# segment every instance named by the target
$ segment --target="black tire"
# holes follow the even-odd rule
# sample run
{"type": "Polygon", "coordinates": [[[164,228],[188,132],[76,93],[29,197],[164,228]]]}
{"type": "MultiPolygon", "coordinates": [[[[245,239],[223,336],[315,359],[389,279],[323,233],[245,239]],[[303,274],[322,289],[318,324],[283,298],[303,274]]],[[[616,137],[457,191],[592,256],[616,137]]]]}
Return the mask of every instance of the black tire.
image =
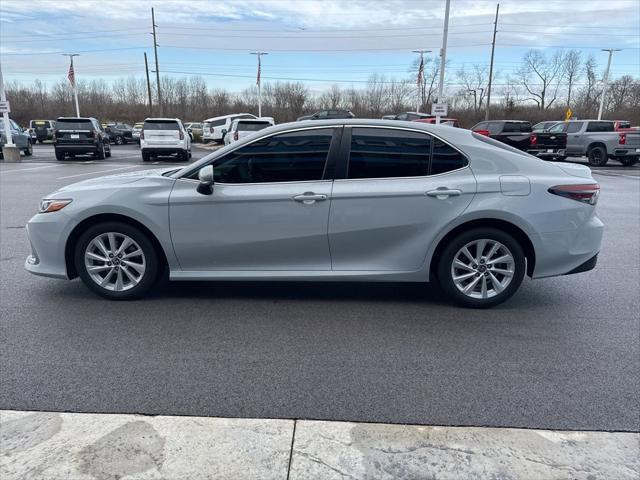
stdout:
{"type": "Polygon", "coordinates": [[[493,228],[478,228],[461,233],[448,243],[438,259],[437,275],[440,285],[448,296],[454,301],[462,306],[474,308],[488,308],[499,304],[510,298],[518,289],[526,272],[526,259],[522,248],[518,242],[510,235],[501,230],[493,228]],[[513,258],[514,270],[511,281],[504,290],[494,296],[485,299],[472,297],[465,294],[456,287],[453,279],[452,266],[456,255],[466,244],[481,239],[495,240],[505,246],[510,252],[513,258]]]}
{"type": "Polygon", "coordinates": [[[188,159],[191,159],[192,157],[192,152],[190,148],[188,151],[188,159]]]}
{"type": "Polygon", "coordinates": [[[150,154],[148,152],[142,151],[142,158],[143,162],[146,162],[150,161],[150,154]]]}
{"type": "Polygon", "coordinates": [[[105,159],[106,155],[104,143],[102,143],[98,145],[97,150],[95,154],[95,158],[100,159],[100,160],[105,159]]]}
{"type": "Polygon", "coordinates": [[[188,162],[189,158],[189,156],[188,151],[184,150],[179,153],[179,160],[184,162],[188,162]]]}
{"type": "Polygon", "coordinates": [[[554,160],[559,161],[564,161],[568,158],[565,156],[559,156],[554,160]]]}
{"type": "Polygon", "coordinates": [[[588,160],[589,165],[594,166],[605,166],[608,160],[607,152],[605,148],[601,146],[595,146],[590,148],[587,154],[588,160]]]}
{"type": "Polygon", "coordinates": [[[623,166],[628,167],[635,165],[638,162],[639,158],[637,157],[630,157],[626,156],[628,157],[619,157],[618,160],[623,166]]]}
{"type": "Polygon", "coordinates": [[[30,140],[27,143],[27,147],[24,151],[25,156],[32,156],[33,152],[33,146],[30,140]]]}
{"type": "Polygon", "coordinates": [[[90,227],[81,234],[74,248],[74,263],[79,276],[85,285],[93,292],[105,298],[113,300],[131,300],[140,298],[149,292],[158,279],[158,272],[162,270],[159,264],[159,257],[149,237],[137,228],[128,224],[119,222],[105,222],[90,227]],[[90,242],[99,235],[108,232],[113,232],[126,235],[135,241],[143,252],[145,259],[145,270],[138,284],[127,290],[117,291],[105,289],[96,283],[89,274],[85,265],[84,257],[85,251],[90,242]]]}
{"type": "Polygon", "coordinates": [[[65,153],[57,150],[56,148],[55,152],[55,156],[58,161],[64,161],[65,159],[65,153]]]}
{"type": "Polygon", "coordinates": [[[111,150],[110,146],[109,146],[105,153],[105,155],[107,158],[111,157],[111,150]]]}
{"type": "Polygon", "coordinates": [[[116,136],[115,141],[116,144],[119,145],[123,145],[125,143],[123,137],[121,136],[116,136]]]}

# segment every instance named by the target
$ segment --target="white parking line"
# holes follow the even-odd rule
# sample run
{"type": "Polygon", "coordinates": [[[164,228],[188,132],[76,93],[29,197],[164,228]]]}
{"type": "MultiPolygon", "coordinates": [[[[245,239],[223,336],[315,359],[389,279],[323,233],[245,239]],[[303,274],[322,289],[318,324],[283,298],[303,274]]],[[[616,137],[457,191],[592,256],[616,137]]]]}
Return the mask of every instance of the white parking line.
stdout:
{"type": "Polygon", "coordinates": [[[109,172],[122,170],[134,168],[141,167],[141,165],[133,165],[131,166],[123,167],[112,169],[95,171],[72,175],[60,177],[57,178],[58,180],[63,179],[73,178],[76,177],[96,174],[100,174],[109,172]]]}
{"type": "Polygon", "coordinates": [[[41,166],[30,168],[17,168],[6,170],[8,169],[4,168],[1,171],[2,175],[10,173],[12,173],[19,172],[17,173],[23,172],[41,169],[53,168],[63,166],[61,165],[49,165],[45,166],[41,166]]]}

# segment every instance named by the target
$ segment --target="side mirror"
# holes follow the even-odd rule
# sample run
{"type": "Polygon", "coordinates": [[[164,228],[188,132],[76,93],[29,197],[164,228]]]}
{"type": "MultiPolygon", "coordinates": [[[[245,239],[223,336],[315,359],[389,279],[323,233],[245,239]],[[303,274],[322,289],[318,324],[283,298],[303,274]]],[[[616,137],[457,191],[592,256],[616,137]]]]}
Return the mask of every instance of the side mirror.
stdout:
{"type": "Polygon", "coordinates": [[[197,189],[197,192],[204,195],[211,195],[213,192],[214,177],[214,173],[213,166],[208,165],[200,169],[198,176],[199,182],[197,189]]]}

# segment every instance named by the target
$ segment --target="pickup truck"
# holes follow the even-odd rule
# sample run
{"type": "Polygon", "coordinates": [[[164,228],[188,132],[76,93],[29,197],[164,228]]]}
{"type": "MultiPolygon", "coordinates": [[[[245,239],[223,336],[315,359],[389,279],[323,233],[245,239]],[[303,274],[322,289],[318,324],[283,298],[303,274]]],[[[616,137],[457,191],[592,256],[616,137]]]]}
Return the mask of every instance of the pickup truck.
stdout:
{"type": "Polygon", "coordinates": [[[615,131],[615,125],[614,121],[598,120],[574,120],[576,121],[561,122],[550,128],[548,133],[567,133],[566,156],[587,156],[589,164],[593,166],[605,166],[610,158],[616,160],[626,166],[631,166],[638,162],[640,155],[640,132],[626,131],[615,131]]]}
{"type": "Polygon", "coordinates": [[[475,132],[484,135],[541,158],[548,158],[562,160],[565,158],[565,152],[567,135],[561,132],[557,133],[545,132],[533,132],[531,123],[526,121],[510,120],[496,120],[477,123],[472,129],[475,132]]]}

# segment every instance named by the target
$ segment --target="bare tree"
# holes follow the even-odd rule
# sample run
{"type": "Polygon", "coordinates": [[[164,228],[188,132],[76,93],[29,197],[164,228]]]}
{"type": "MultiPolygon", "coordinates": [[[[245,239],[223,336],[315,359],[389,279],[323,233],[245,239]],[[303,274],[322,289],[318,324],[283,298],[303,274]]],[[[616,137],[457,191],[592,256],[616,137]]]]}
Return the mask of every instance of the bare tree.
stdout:
{"type": "Polygon", "coordinates": [[[529,50],[525,55],[523,59],[523,64],[518,71],[519,78],[522,84],[529,95],[528,99],[533,101],[542,110],[550,108],[558,97],[558,93],[560,84],[563,63],[561,52],[557,51],[549,58],[539,50],[529,50]]]}
{"type": "Polygon", "coordinates": [[[579,81],[582,75],[582,56],[580,51],[576,50],[570,50],[564,54],[563,63],[563,76],[567,86],[567,107],[569,107],[571,103],[572,93],[576,83],[579,81]]]}
{"type": "Polygon", "coordinates": [[[463,67],[456,72],[456,76],[461,82],[462,88],[459,92],[459,96],[476,112],[481,111],[487,94],[488,78],[488,67],[476,64],[469,70],[463,67]]]}

